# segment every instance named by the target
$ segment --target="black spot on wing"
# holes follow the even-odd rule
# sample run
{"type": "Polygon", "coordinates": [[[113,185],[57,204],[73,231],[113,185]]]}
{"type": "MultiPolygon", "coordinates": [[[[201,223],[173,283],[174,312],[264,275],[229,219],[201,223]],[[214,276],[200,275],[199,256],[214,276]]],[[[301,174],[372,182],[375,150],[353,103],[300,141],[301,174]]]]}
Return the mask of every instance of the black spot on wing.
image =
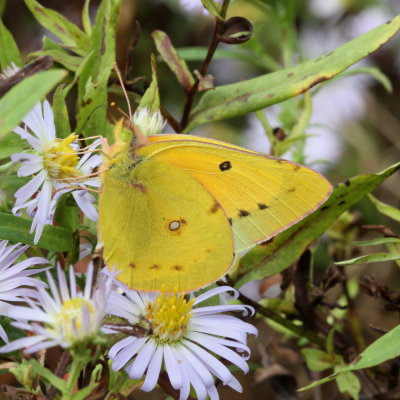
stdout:
{"type": "Polygon", "coordinates": [[[153,265],[148,269],[153,270],[160,270],[161,268],[159,265],[155,264],[153,265]]]}
{"type": "Polygon", "coordinates": [[[257,204],[259,209],[262,210],[264,210],[268,208],[269,206],[263,203],[259,203],[257,204]]]}
{"type": "Polygon", "coordinates": [[[296,190],[296,188],[294,187],[292,187],[286,190],[289,192],[295,192],[296,190]]]}
{"type": "Polygon", "coordinates": [[[218,210],[220,207],[219,203],[218,202],[214,202],[210,209],[210,213],[213,214],[215,214],[218,210]]]}
{"type": "Polygon", "coordinates": [[[219,164],[219,168],[221,171],[225,171],[231,169],[232,167],[232,165],[230,161],[225,161],[219,164]]]}
{"type": "Polygon", "coordinates": [[[184,267],[182,266],[176,265],[171,268],[171,269],[179,272],[184,270],[184,267]]]}
{"type": "Polygon", "coordinates": [[[233,222],[232,223],[232,218],[228,218],[228,222],[229,222],[231,226],[233,222]]]}
{"type": "Polygon", "coordinates": [[[136,267],[136,265],[132,262],[130,262],[128,266],[133,269],[137,268],[136,267]]]}
{"type": "Polygon", "coordinates": [[[242,209],[240,209],[238,213],[238,216],[241,218],[246,217],[251,215],[250,212],[242,209]]]}

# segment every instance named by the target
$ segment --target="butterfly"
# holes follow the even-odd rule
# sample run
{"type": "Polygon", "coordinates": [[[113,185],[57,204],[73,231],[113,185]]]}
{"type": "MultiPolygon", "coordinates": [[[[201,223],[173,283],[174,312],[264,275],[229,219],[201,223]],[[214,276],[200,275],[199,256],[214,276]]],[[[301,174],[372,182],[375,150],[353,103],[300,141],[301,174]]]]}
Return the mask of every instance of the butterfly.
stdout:
{"type": "Polygon", "coordinates": [[[120,143],[111,153],[102,173],[102,189],[99,200],[99,240],[104,246],[103,255],[109,268],[116,267],[120,272],[117,278],[131,288],[141,291],[187,292],[201,288],[217,280],[226,274],[234,263],[235,254],[267,240],[299,221],[320,206],[331,193],[331,185],[322,175],[302,165],[268,156],[217,140],[182,134],[160,134],[139,139],[134,137],[126,143],[120,143]]]}

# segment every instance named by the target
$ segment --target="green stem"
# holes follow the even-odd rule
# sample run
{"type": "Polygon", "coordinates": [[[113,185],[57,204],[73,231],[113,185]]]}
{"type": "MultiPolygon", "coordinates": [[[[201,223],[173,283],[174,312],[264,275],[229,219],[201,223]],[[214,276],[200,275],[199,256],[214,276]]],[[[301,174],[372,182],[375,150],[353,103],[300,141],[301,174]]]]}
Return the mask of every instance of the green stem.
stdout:
{"type": "Polygon", "coordinates": [[[64,400],[68,400],[72,398],[72,393],[75,385],[78,380],[80,374],[86,363],[85,361],[79,358],[75,355],[72,362],[67,383],[67,389],[66,393],[63,393],[63,395],[62,399],[64,400]]]}

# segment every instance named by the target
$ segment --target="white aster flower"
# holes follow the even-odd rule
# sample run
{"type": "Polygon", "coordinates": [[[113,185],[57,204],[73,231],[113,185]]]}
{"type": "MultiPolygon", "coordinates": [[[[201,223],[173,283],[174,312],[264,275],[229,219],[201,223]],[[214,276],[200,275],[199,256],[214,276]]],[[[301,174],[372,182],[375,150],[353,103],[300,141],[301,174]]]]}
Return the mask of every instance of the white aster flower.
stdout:
{"type": "Polygon", "coordinates": [[[160,110],[152,114],[148,108],[138,108],[135,112],[132,117],[132,123],[137,126],[141,133],[146,136],[151,135],[160,134],[166,123],[162,116],[160,110]]]}
{"type": "Polygon", "coordinates": [[[53,112],[49,103],[45,100],[44,103],[37,103],[30,113],[23,120],[25,128],[17,127],[13,130],[23,139],[27,140],[33,151],[29,153],[17,153],[10,157],[15,162],[19,162],[23,164],[18,171],[18,176],[35,176],[15,193],[16,203],[12,213],[19,215],[22,209],[26,208],[28,215],[33,217],[31,232],[35,231],[34,243],[38,243],[45,224],[51,224],[57,200],[63,193],[73,191],[72,195],[80,208],[92,220],[97,220],[97,212],[93,205],[95,199],[87,190],[91,187],[99,188],[100,182],[98,178],[85,179],[95,168],[101,164],[101,155],[92,155],[91,151],[99,145],[101,141],[95,141],[79,160],[79,146],[74,143],[79,136],[72,134],[64,139],[56,138],[53,112]],[[78,186],[81,190],[75,190],[78,186]]]}
{"type": "MultiPolygon", "coordinates": [[[[22,298],[29,298],[27,297],[37,298],[37,291],[30,287],[45,288],[47,284],[30,276],[42,272],[46,268],[38,269],[28,269],[29,267],[40,264],[45,265],[50,263],[46,259],[39,257],[31,257],[15,264],[16,260],[20,257],[29,246],[21,246],[20,244],[12,245],[8,245],[8,241],[2,240],[0,243],[0,314],[5,315],[5,310],[10,307],[9,302],[20,302],[22,298]]],[[[0,324],[0,337],[3,341],[8,342],[8,336],[0,324]]]]}
{"type": "MultiPolygon", "coordinates": [[[[187,399],[192,386],[197,395],[198,400],[204,400],[209,396],[211,400],[219,399],[214,380],[214,376],[238,392],[242,391],[241,385],[219,358],[222,358],[234,364],[244,372],[248,372],[247,361],[250,351],[246,344],[247,334],[258,334],[255,327],[235,317],[222,313],[236,311],[246,313],[253,308],[243,305],[223,305],[199,307],[200,303],[216,295],[230,291],[237,292],[229,287],[218,287],[186,302],[184,295],[162,295],[150,293],[141,293],[131,290],[120,284],[126,295],[113,292],[107,305],[107,311],[116,316],[124,318],[134,325],[143,327],[148,332],[142,336],[128,336],[114,345],[109,352],[109,358],[113,360],[112,369],[118,370],[124,367],[131,379],[141,379],[146,374],[141,390],[151,391],[157,383],[161,369],[165,369],[173,388],[180,391],[180,400],[187,399]],[[244,354],[239,355],[236,351],[244,354]]],[[[111,323],[102,329],[107,333],[118,332],[116,325],[111,323]]]]}
{"type": "Polygon", "coordinates": [[[92,290],[93,276],[93,264],[89,263],[85,286],[83,292],[78,291],[75,274],[71,266],[69,272],[69,287],[64,272],[57,266],[58,288],[51,274],[46,270],[50,291],[38,287],[37,304],[29,299],[24,299],[29,306],[10,306],[6,315],[16,320],[12,325],[26,331],[31,332],[30,336],[18,339],[0,348],[0,353],[6,353],[23,348],[25,353],[33,353],[43,349],[59,345],[65,348],[72,348],[92,341],[97,336],[105,314],[105,306],[112,288],[113,274],[100,274],[95,286],[92,290]]]}

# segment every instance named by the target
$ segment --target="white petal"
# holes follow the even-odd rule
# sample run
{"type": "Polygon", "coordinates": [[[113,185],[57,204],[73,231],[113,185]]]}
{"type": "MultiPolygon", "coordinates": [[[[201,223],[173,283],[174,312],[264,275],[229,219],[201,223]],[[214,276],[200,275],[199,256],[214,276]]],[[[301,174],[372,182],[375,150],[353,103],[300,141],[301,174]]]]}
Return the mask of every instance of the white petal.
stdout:
{"type": "MultiPolygon", "coordinates": [[[[197,370],[193,367],[191,363],[187,361],[185,361],[182,366],[186,371],[188,375],[190,382],[194,389],[198,400],[206,400],[207,398],[207,391],[206,387],[204,383],[200,377],[197,370]]],[[[211,385],[210,386],[214,386],[214,383],[211,385]]]]}
{"type": "Polygon", "coordinates": [[[157,383],[160,374],[163,357],[163,346],[158,346],[151,360],[147,370],[146,377],[143,384],[141,388],[144,391],[149,392],[154,388],[157,383]]]}
{"type": "Polygon", "coordinates": [[[9,342],[8,337],[3,327],[0,324],[0,337],[3,341],[7,343],[9,342]]]}
{"type": "Polygon", "coordinates": [[[43,337],[37,336],[28,336],[11,342],[0,348],[0,353],[8,353],[13,351],[16,350],[34,345],[43,340],[43,337]]]}
{"type": "Polygon", "coordinates": [[[173,388],[177,390],[181,388],[183,384],[183,379],[178,360],[175,357],[175,352],[173,352],[171,348],[168,344],[164,344],[164,354],[165,368],[172,386],[173,388]]]}
{"type": "Polygon", "coordinates": [[[72,194],[77,204],[82,211],[87,217],[93,221],[97,221],[98,217],[97,209],[93,206],[92,202],[94,201],[94,197],[90,195],[90,194],[80,190],[81,191],[73,191],[72,194]]]}
{"type": "Polygon", "coordinates": [[[134,342],[127,346],[122,350],[121,350],[115,358],[112,367],[113,370],[116,371],[123,367],[124,365],[130,361],[143,346],[146,342],[148,338],[137,338],[134,342]]]}
{"type": "Polygon", "coordinates": [[[32,179],[26,184],[17,191],[14,196],[16,197],[17,201],[16,205],[19,205],[23,203],[27,200],[32,197],[32,195],[36,193],[39,188],[43,183],[45,180],[46,175],[44,171],[42,171],[32,179]]]}
{"type": "Polygon", "coordinates": [[[118,352],[125,347],[137,340],[137,339],[138,338],[129,336],[125,338],[114,344],[110,349],[108,354],[109,358],[114,359],[118,352]]]}
{"type": "Polygon", "coordinates": [[[205,300],[209,299],[209,298],[222,293],[231,291],[232,292],[233,292],[234,297],[237,298],[238,296],[238,292],[234,289],[228,286],[220,286],[222,287],[217,287],[210,290],[196,297],[196,299],[194,303],[195,306],[205,300]]]}
{"type": "Polygon", "coordinates": [[[143,375],[148,366],[155,351],[156,347],[153,341],[149,339],[145,344],[140,350],[138,354],[133,362],[129,367],[127,371],[130,378],[133,379],[140,379],[143,375]]]}
{"type": "Polygon", "coordinates": [[[196,371],[198,375],[201,379],[203,383],[207,386],[214,384],[214,380],[211,373],[210,372],[203,363],[200,358],[196,357],[196,355],[183,346],[182,346],[176,351],[187,360],[187,362],[191,364],[196,371]]]}

